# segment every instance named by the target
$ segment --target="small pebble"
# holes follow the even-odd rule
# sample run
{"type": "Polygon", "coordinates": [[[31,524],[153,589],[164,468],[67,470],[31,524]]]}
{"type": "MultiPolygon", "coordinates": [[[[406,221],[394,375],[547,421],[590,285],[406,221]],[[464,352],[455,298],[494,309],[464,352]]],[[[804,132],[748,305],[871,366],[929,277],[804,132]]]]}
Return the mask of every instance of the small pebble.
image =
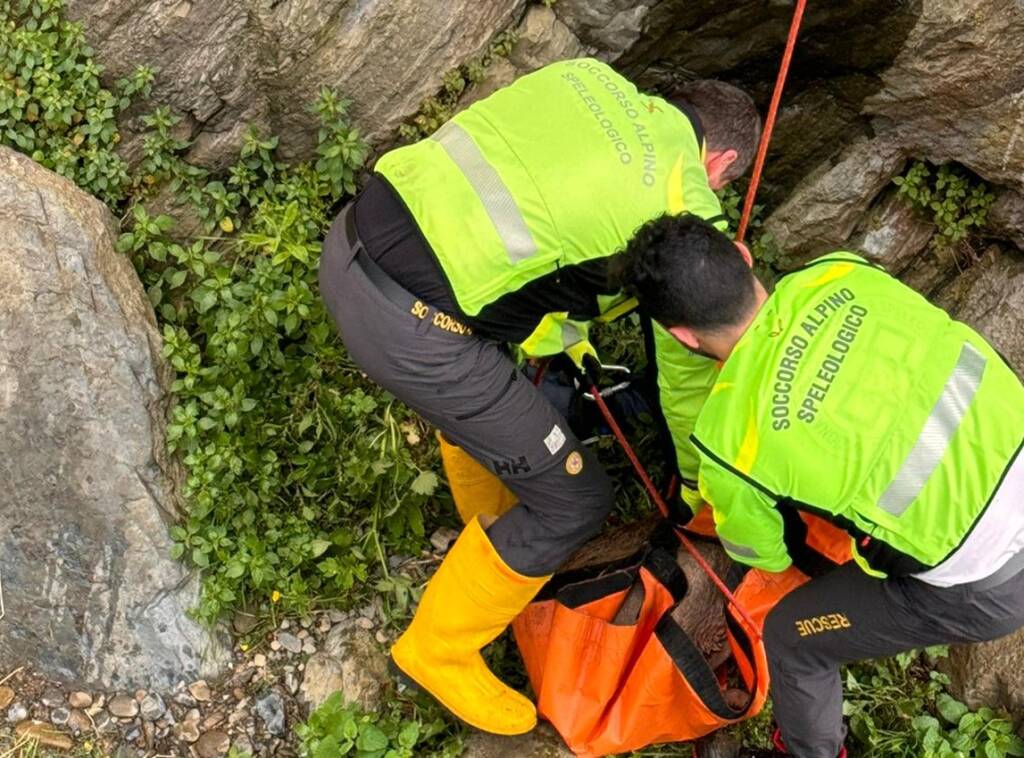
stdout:
{"type": "Polygon", "coordinates": [[[308,655],[314,655],[317,651],[317,647],[315,642],[311,639],[307,639],[302,648],[302,652],[308,655]]]}
{"type": "Polygon", "coordinates": [[[50,713],[50,722],[58,726],[62,726],[67,724],[70,718],[71,713],[68,708],[61,706],[53,708],[50,713]]]}
{"type": "Polygon", "coordinates": [[[154,693],[150,693],[145,697],[140,705],[140,712],[143,719],[149,722],[155,721],[165,714],[166,710],[166,705],[160,695],[154,693]]]}
{"type": "Polygon", "coordinates": [[[293,671],[286,671],[284,677],[284,683],[290,694],[295,695],[298,691],[300,684],[299,676],[293,671]]]}
{"type": "Polygon", "coordinates": [[[280,650],[282,646],[280,642],[276,639],[271,641],[270,648],[272,651],[276,651],[280,650]]]}
{"type": "Polygon", "coordinates": [[[8,722],[14,724],[21,722],[28,718],[28,709],[21,703],[14,703],[8,708],[6,716],[8,722]]]}
{"type": "Polygon", "coordinates": [[[211,691],[209,686],[205,680],[199,680],[189,685],[188,689],[191,696],[200,702],[208,702],[211,698],[211,691]]]}
{"type": "Polygon", "coordinates": [[[267,660],[265,654],[255,654],[252,660],[254,666],[258,668],[262,668],[266,666],[267,660]]]}
{"type": "Polygon", "coordinates": [[[309,633],[307,629],[300,629],[297,634],[298,639],[304,640],[309,637],[309,633]]]}
{"type": "Polygon", "coordinates": [[[132,726],[129,730],[125,732],[125,740],[129,742],[133,742],[139,739],[142,733],[140,728],[137,726],[132,726]]]}
{"type": "Polygon", "coordinates": [[[368,630],[372,629],[374,625],[372,620],[366,617],[362,617],[356,620],[357,626],[362,629],[368,630]]]}
{"type": "Polygon", "coordinates": [[[109,713],[107,713],[104,709],[95,714],[90,714],[91,716],[93,727],[96,731],[100,732],[113,731],[116,727],[109,713]]]}
{"type": "Polygon", "coordinates": [[[297,654],[301,652],[302,648],[302,644],[297,637],[287,632],[283,632],[278,635],[278,640],[282,648],[293,654],[297,654]]]}
{"type": "Polygon", "coordinates": [[[235,738],[232,744],[236,751],[237,752],[243,755],[248,754],[254,754],[254,749],[253,744],[247,736],[243,734],[235,738]]]}
{"type": "Polygon", "coordinates": [[[215,730],[204,733],[199,738],[196,744],[196,749],[201,758],[215,758],[226,753],[230,746],[230,737],[224,732],[215,730]]]}
{"type": "Polygon", "coordinates": [[[431,545],[439,552],[444,552],[448,550],[451,544],[458,538],[459,534],[457,530],[447,527],[443,527],[438,529],[431,535],[430,540],[431,545]]]}
{"type": "Polygon", "coordinates": [[[200,736],[198,723],[192,722],[183,722],[175,726],[174,731],[178,739],[190,744],[196,742],[200,736]]]}
{"type": "Polygon", "coordinates": [[[61,691],[51,688],[45,690],[41,698],[42,704],[49,708],[54,708],[63,705],[65,701],[64,695],[61,691]]]}
{"type": "Polygon", "coordinates": [[[83,710],[76,709],[71,711],[68,721],[68,725],[76,734],[90,731],[93,726],[92,722],[87,714],[83,710]]]}
{"type": "Polygon", "coordinates": [[[119,718],[134,718],[139,712],[139,703],[135,698],[124,695],[118,695],[111,699],[108,709],[111,714],[119,718]]]}
{"type": "Polygon", "coordinates": [[[375,635],[375,639],[379,644],[383,645],[387,644],[387,637],[382,630],[378,630],[375,635]]]}
{"type": "Polygon", "coordinates": [[[82,691],[71,692],[68,698],[68,702],[72,708],[81,709],[89,708],[93,703],[93,699],[90,693],[82,691]]]}
{"type": "Polygon", "coordinates": [[[278,692],[271,690],[256,701],[255,709],[257,714],[263,722],[268,732],[276,736],[283,736],[285,732],[285,717],[283,700],[278,692]]]}
{"type": "Polygon", "coordinates": [[[14,701],[15,693],[12,688],[5,686],[0,686],[0,711],[6,708],[14,701]]]}

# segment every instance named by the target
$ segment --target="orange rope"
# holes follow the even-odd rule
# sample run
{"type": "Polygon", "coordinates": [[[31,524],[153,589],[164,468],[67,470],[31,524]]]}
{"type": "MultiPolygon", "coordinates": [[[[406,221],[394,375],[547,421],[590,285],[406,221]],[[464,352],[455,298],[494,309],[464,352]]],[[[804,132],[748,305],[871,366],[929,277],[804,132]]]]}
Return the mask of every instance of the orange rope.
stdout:
{"type": "Polygon", "coordinates": [[[782,94],[788,74],[793,53],[797,40],[807,0],[797,0],[796,6],[790,28],[786,46],[781,63],[768,113],[766,119],[748,189],[746,195],[742,214],[735,241],[743,242],[747,231],[750,218],[758,189],[782,94]]]}
{"type": "MultiPolygon", "coordinates": [[[[593,398],[617,440],[629,459],[655,505],[665,518],[670,517],[667,505],[631,446],[600,393],[597,381],[597,370],[590,370],[590,363],[585,371],[590,383],[593,398]]],[[[692,556],[703,571],[747,624],[752,637],[761,638],[758,628],[746,611],[738,602],[731,591],[704,558],[693,544],[680,529],[674,529],[677,537],[682,545],[692,556]]]]}

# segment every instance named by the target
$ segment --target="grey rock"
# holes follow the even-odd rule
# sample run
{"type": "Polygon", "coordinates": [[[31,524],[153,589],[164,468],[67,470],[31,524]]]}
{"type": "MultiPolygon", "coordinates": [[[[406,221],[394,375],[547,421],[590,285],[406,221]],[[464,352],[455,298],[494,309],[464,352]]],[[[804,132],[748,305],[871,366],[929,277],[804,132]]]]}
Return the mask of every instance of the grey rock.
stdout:
{"type": "Polygon", "coordinates": [[[484,79],[470,88],[460,101],[460,105],[467,105],[488,95],[513,81],[520,76],[533,71],[555,61],[584,56],[590,51],[567,26],[556,15],[553,10],[541,5],[535,5],[530,7],[516,30],[517,40],[507,58],[495,60],[484,79]]]}
{"type": "Polygon", "coordinates": [[[848,246],[852,250],[860,252],[870,259],[885,267],[891,273],[897,275],[904,270],[926,249],[936,230],[934,225],[922,217],[921,213],[894,192],[889,192],[880,202],[873,206],[860,223],[848,246]]]}
{"type": "Polygon", "coordinates": [[[480,732],[475,732],[466,737],[464,758],[503,758],[510,756],[529,758],[571,758],[574,754],[568,750],[558,735],[549,724],[543,723],[528,734],[512,737],[502,736],[480,732]]]}
{"type": "Polygon", "coordinates": [[[66,707],[60,706],[51,710],[50,715],[50,719],[51,723],[60,726],[67,724],[70,718],[71,714],[70,710],[66,707]]]}
{"type": "MultiPolygon", "coordinates": [[[[444,73],[484,51],[493,35],[519,18],[527,0],[458,0],[446,3],[425,3],[414,0],[368,3],[345,0],[299,0],[287,3],[253,3],[242,0],[220,0],[167,2],[163,0],[70,0],[69,13],[85,25],[86,34],[111,80],[127,74],[140,63],[152,66],[159,72],[153,98],[185,115],[184,132],[194,140],[189,157],[209,166],[223,166],[233,160],[249,123],[282,136],[281,149],[288,155],[310,155],[317,125],[306,109],[321,85],[335,87],[354,101],[352,112],[356,123],[375,143],[393,134],[401,120],[415,112],[424,98],[439,91],[444,73]]],[[[138,154],[140,139],[128,139],[130,152],[138,154]]]]}
{"type": "Polygon", "coordinates": [[[639,39],[644,28],[644,22],[652,7],[658,4],[658,0],[598,0],[558,0],[555,10],[560,20],[586,43],[593,45],[610,54],[619,53],[628,49],[639,39]]]}
{"type": "Polygon", "coordinates": [[[307,661],[300,691],[303,699],[313,709],[318,708],[334,691],[341,691],[344,701],[358,703],[364,710],[373,711],[379,703],[383,687],[388,678],[386,653],[375,641],[371,632],[355,627],[338,627],[331,630],[324,643],[323,649],[307,661]]]}
{"type": "MultiPolygon", "coordinates": [[[[934,301],[956,318],[967,323],[988,339],[1003,355],[1018,375],[1024,376],[1024,266],[1024,254],[992,244],[979,260],[937,294],[934,301]]],[[[1020,693],[1024,699],[1024,689],[1020,693]]]]}
{"type": "Polygon", "coordinates": [[[270,734],[277,736],[284,736],[286,732],[285,725],[285,719],[284,702],[280,694],[276,690],[271,690],[256,700],[255,707],[256,712],[270,734]]]}
{"type": "Polygon", "coordinates": [[[1019,249],[1024,250],[1024,193],[1008,190],[998,194],[990,210],[986,232],[1014,243],[1019,249]]]}
{"type": "Polygon", "coordinates": [[[286,632],[282,632],[277,635],[277,639],[283,649],[296,655],[302,651],[302,642],[293,634],[286,632]]]}
{"type": "Polygon", "coordinates": [[[797,266],[813,257],[844,245],[873,200],[902,168],[906,159],[902,149],[880,136],[874,140],[858,142],[850,146],[835,165],[825,167],[810,175],[765,222],[764,229],[786,257],[785,267],[797,266]]]}
{"type": "Polygon", "coordinates": [[[131,697],[123,695],[119,695],[112,698],[108,705],[108,709],[111,715],[120,718],[133,718],[138,715],[140,710],[138,701],[131,697]]]}
{"type": "Polygon", "coordinates": [[[43,705],[50,708],[54,708],[63,705],[65,702],[65,697],[63,691],[51,688],[46,690],[45,690],[41,697],[41,701],[43,705]]]}
{"type": "Polygon", "coordinates": [[[28,718],[28,710],[26,706],[18,701],[9,706],[6,713],[6,718],[9,723],[14,724],[21,722],[28,718]]]}
{"type": "Polygon", "coordinates": [[[136,725],[135,724],[124,733],[124,739],[128,742],[134,742],[140,739],[142,735],[142,731],[140,727],[136,725]]]}
{"type": "Polygon", "coordinates": [[[116,725],[108,712],[104,711],[99,712],[91,715],[92,723],[96,731],[100,733],[110,732],[116,729],[116,725]]]}
{"type": "Polygon", "coordinates": [[[143,700],[140,705],[140,715],[145,721],[152,722],[161,718],[166,713],[166,705],[160,695],[156,693],[149,693],[143,700]]]}
{"type": "Polygon", "coordinates": [[[892,138],[911,154],[937,162],[957,161],[966,165],[988,180],[1022,190],[1024,185],[1024,65],[1024,5],[1014,0],[923,0],[918,18],[893,65],[882,74],[882,89],[867,101],[864,110],[895,132],[892,138]]]}
{"type": "Polygon", "coordinates": [[[972,645],[955,646],[950,648],[949,664],[952,694],[973,709],[983,706],[1006,708],[1011,714],[1024,714],[1024,629],[995,641],[972,645]]]}
{"type": "Polygon", "coordinates": [[[37,672],[57,679],[111,686],[170,686],[178,674],[217,670],[228,649],[185,614],[198,600],[197,580],[169,557],[171,542],[166,529],[176,511],[172,466],[165,460],[163,434],[169,370],[160,356],[160,339],[151,308],[129,260],[114,250],[116,223],[104,206],[67,180],[12,151],[0,147],[0,325],[0,533],[6,611],[0,643],[0,659],[30,663],[37,672]]]}

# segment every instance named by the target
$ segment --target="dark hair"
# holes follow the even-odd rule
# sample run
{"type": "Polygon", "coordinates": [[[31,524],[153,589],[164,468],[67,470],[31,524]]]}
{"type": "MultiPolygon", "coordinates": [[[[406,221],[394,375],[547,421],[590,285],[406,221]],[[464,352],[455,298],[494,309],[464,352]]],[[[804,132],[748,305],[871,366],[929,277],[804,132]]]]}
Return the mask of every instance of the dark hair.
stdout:
{"type": "Polygon", "coordinates": [[[663,325],[710,330],[738,324],[755,305],[754,274],[731,239],[698,216],[684,214],[679,216],[665,215],[648,222],[638,229],[624,250],[613,257],[609,265],[610,284],[636,298],[642,311],[663,325]]]}
{"type": "Polygon", "coordinates": [[[743,91],[736,87],[717,80],[699,80],[683,84],[670,95],[670,102],[686,104],[697,112],[703,126],[708,151],[736,150],[738,154],[737,160],[727,168],[723,176],[724,181],[731,181],[743,175],[754,159],[761,133],[761,121],[756,107],[750,97],[743,91]]]}

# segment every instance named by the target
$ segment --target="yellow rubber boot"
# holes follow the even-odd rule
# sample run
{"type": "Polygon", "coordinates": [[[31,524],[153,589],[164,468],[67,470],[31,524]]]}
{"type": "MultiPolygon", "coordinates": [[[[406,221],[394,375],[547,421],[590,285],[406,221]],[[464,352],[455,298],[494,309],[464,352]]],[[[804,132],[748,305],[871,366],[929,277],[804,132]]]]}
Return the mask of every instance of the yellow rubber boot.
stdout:
{"type": "Polygon", "coordinates": [[[445,472],[455,504],[464,524],[468,524],[478,515],[500,516],[518,502],[517,498],[502,482],[498,477],[489,471],[460,447],[448,442],[439,431],[436,436],[439,442],[445,472]]]}
{"type": "Polygon", "coordinates": [[[489,670],[480,653],[481,649],[494,640],[525,607],[545,583],[548,577],[526,577],[508,567],[493,548],[478,519],[474,519],[464,530],[427,586],[411,624],[391,649],[392,661],[403,674],[429,693],[458,718],[481,730],[503,735],[515,735],[531,731],[537,723],[536,709],[530,700],[504,684],[489,670]]]}

